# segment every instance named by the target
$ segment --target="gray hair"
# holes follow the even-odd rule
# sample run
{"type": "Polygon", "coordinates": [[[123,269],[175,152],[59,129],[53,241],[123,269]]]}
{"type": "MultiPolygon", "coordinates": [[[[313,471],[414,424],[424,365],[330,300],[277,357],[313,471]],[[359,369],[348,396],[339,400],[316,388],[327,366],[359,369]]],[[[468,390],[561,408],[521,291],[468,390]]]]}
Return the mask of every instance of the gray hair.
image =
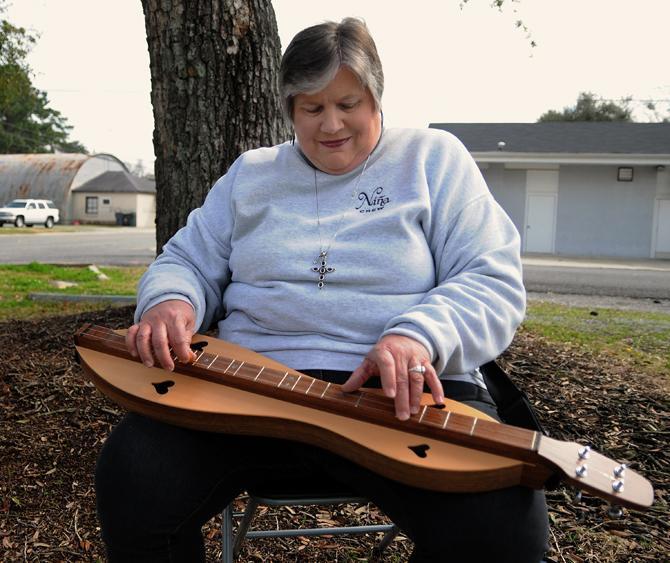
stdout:
{"type": "Polygon", "coordinates": [[[280,68],[279,86],[283,110],[292,121],[294,97],[302,93],[310,94],[322,90],[335,76],[342,66],[346,66],[358,79],[363,87],[369,90],[374,100],[376,110],[380,110],[384,83],[382,66],[375,44],[365,23],[358,18],[345,18],[340,23],[327,22],[304,29],[295,36],[283,55],[280,68]]]}

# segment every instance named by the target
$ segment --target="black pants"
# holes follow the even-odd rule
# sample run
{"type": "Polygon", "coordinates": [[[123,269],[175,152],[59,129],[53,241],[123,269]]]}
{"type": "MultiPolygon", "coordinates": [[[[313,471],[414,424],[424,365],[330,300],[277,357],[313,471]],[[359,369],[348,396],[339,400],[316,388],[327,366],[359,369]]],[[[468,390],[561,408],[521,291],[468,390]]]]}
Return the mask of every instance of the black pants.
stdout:
{"type": "MultiPolygon", "coordinates": [[[[545,550],[548,531],[547,511],[543,492],[517,487],[482,493],[443,493],[410,487],[382,477],[345,459],[318,448],[286,440],[201,432],[168,425],[134,414],[128,414],[107,439],[99,458],[96,473],[96,487],[99,519],[110,562],[190,562],[205,561],[201,527],[242,491],[263,488],[287,475],[297,483],[313,483],[316,490],[326,482],[369,498],[413,540],[415,547],[410,561],[462,563],[490,562],[539,563],[545,550]]],[[[445,383],[445,395],[497,417],[495,407],[487,392],[470,383],[445,383]]],[[[311,371],[307,373],[340,383],[347,373],[311,371]]]]}

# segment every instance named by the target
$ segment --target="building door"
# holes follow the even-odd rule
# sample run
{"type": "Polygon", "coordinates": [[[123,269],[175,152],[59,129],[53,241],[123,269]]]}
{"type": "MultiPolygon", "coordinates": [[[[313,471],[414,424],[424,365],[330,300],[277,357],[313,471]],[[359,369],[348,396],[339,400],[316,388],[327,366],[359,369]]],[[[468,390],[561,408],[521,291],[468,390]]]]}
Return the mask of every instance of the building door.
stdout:
{"type": "Polygon", "coordinates": [[[525,252],[550,253],[554,253],[556,206],[557,196],[554,194],[548,194],[544,193],[538,194],[529,193],[528,196],[527,206],[525,242],[525,252]]]}
{"type": "Polygon", "coordinates": [[[670,200],[657,200],[657,219],[655,245],[655,255],[658,257],[670,257],[670,200]]]}

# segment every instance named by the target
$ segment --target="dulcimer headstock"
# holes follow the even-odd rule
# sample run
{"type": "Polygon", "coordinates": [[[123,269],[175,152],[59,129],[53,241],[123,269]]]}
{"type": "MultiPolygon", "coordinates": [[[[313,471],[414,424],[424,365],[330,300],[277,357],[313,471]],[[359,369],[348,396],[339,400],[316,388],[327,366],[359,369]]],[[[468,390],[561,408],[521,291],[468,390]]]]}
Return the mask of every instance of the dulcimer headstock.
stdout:
{"type": "Polygon", "coordinates": [[[617,462],[576,442],[565,442],[542,436],[538,449],[539,456],[557,468],[565,482],[616,504],[636,509],[644,509],[652,505],[654,496],[653,488],[650,482],[639,474],[624,465],[617,462]]]}

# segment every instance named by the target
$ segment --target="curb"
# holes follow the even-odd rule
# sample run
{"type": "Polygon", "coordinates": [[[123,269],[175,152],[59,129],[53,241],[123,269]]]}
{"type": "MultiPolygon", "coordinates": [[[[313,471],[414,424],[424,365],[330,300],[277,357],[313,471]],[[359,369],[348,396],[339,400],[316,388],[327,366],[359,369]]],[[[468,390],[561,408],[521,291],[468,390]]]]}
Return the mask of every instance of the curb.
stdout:
{"type": "Polygon", "coordinates": [[[523,266],[551,267],[580,268],[603,269],[641,270],[665,272],[670,272],[670,261],[665,259],[650,259],[646,260],[638,259],[623,259],[619,260],[609,259],[598,260],[586,258],[581,259],[577,258],[542,257],[544,258],[521,256],[523,266]]]}
{"type": "Polygon", "coordinates": [[[28,298],[35,301],[54,301],[77,302],[103,302],[121,304],[136,304],[136,296],[132,295],[78,295],[70,294],[48,293],[29,293],[28,298]]]}

